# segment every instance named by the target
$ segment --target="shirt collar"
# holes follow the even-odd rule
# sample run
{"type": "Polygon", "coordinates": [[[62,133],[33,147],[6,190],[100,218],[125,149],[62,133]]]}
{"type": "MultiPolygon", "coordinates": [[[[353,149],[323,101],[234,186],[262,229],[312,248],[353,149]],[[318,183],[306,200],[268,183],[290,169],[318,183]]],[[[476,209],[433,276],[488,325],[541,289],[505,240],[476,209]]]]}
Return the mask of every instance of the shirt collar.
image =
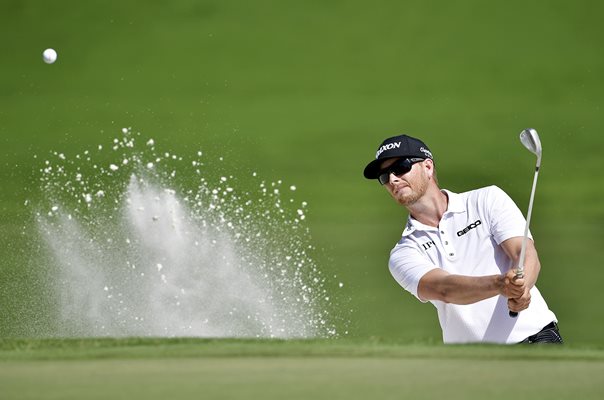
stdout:
{"type": "Polygon", "coordinates": [[[425,225],[415,219],[410,215],[409,214],[407,221],[407,223],[404,230],[402,235],[403,237],[407,236],[411,234],[415,231],[418,230],[423,231],[432,230],[436,230],[436,228],[425,225]]]}
{"type": "MultiPolygon", "coordinates": [[[[461,213],[466,212],[462,198],[462,196],[458,194],[442,188],[442,192],[446,194],[448,198],[448,204],[447,209],[443,215],[450,213],[461,213]]],[[[433,230],[437,230],[437,228],[425,225],[421,223],[409,215],[407,221],[405,228],[402,235],[404,237],[409,235],[416,230],[426,231],[433,230]]]]}
{"type": "Polygon", "coordinates": [[[442,192],[448,196],[448,205],[447,209],[444,213],[462,213],[466,211],[463,200],[461,195],[442,188],[442,192]]]}

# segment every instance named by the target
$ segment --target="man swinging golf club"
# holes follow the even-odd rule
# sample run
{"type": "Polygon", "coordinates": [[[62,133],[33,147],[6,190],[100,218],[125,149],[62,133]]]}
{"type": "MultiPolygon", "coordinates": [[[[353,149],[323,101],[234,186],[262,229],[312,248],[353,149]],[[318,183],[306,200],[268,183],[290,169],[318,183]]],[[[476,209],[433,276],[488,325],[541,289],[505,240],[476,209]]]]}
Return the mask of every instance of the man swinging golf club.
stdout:
{"type": "MultiPolygon", "coordinates": [[[[409,217],[401,239],[390,252],[389,271],[401,286],[423,302],[431,302],[437,309],[445,343],[562,343],[555,316],[535,285],[540,271],[539,258],[522,213],[508,195],[495,185],[462,193],[455,193],[439,188],[433,156],[427,145],[420,140],[406,135],[387,138],[379,147],[375,159],[368,164],[364,171],[365,178],[378,180],[396,201],[408,210],[409,217]]],[[[523,130],[524,135],[534,135],[533,147],[538,143],[538,165],[541,158],[541,147],[536,130],[523,130]]],[[[531,206],[537,177],[536,172],[531,197],[531,206]]],[[[537,155],[537,150],[528,147],[524,138],[522,143],[537,155]]]]}

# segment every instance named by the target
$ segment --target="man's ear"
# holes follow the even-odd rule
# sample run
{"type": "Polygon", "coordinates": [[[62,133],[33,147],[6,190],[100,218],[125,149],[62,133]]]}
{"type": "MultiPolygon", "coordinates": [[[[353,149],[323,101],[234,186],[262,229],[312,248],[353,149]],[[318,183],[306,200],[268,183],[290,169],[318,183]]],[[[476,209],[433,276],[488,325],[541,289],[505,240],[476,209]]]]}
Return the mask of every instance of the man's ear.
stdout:
{"type": "Polygon", "coordinates": [[[429,159],[424,160],[424,165],[428,173],[428,175],[431,179],[434,174],[434,164],[432,160],[428,158],[429,159]]]}

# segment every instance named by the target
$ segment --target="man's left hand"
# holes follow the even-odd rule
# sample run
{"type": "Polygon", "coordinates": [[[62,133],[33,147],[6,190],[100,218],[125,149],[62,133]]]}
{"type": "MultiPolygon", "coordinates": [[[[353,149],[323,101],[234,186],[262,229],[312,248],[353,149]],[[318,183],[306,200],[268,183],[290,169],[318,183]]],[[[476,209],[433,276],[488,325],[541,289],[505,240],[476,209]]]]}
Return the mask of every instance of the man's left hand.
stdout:
{"type": "Polygon", "coordinates": [[[510,311],[519,312],[524,310],[528,308],[530,303],[531,299],[530,289],[526,288],[524,292],[521,297],[515,298],[508,298],[508,307],[510,311]]]}

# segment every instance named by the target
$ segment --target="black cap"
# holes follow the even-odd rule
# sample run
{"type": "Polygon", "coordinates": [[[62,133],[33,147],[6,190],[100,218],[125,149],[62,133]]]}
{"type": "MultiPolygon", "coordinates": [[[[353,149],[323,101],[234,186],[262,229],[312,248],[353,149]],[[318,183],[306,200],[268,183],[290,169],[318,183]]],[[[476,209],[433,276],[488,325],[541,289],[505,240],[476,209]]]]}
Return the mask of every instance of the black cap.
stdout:
{"type": "Polygon", "coordinates": [[[414,158],[433,159],[432,154],[427,146],[421,140],[405,135],[399,135],[384,140],[376,152],[376,159],[370,162],[364,169],[364,177],[368,179],[377,179],[379,175],[381,163],[387,159],[405,157],[414,158]]]}

